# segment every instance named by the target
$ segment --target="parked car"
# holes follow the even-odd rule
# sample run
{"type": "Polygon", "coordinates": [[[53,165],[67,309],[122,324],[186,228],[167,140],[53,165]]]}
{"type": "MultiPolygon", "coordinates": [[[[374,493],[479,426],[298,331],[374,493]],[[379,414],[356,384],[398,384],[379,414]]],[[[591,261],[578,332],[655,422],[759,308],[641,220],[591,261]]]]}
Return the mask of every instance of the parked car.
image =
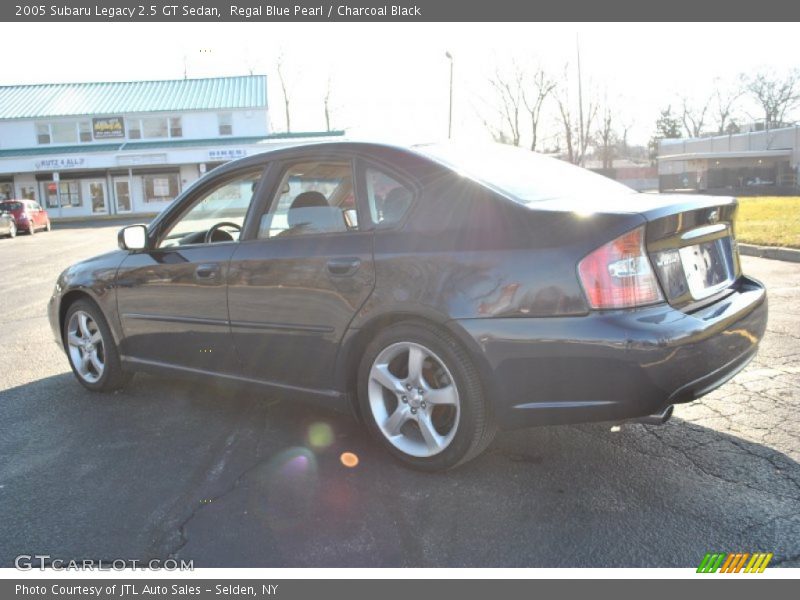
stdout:
{"type": "Polygon", "coordinates": [[[264,393],[353,411],[387,450],[405,463],[426,470],[448,469],[480,454],[498,429],[592,421],[666,421],[674,404],[692,401],[717,387],[740,371],[754,357],[768,321],[765,286],[742,273],[734,236],[735,198],[640,194],[609,179],[552,158],[505,146],[428,145],[405,147],[350,142],[314,144],[272,151],[225,164],[190,187],[149,225],[131,225],[120,230],[118,250],[75,264],[60,275],[49,308],[49,320],[79,382],[90,390],[105,391],[124,386],[133,371],[179,374],[261,386],[264,393]]]}
{"type": "Polygon", "coordinates": [[[13,216],[0,210],[0,235],[11,238],[17,237],[16,236],[17,231],[15,222],[13,216]]]}
{"type": "Polygon", "coordinates": [[[51,225],[48,213],[35,201],[24,199],[11,199],[0,201],[0,211],[8,212],[14,218],[17,231],[25,231],[32,235],[38,230],[51,231],[51,225]]]}

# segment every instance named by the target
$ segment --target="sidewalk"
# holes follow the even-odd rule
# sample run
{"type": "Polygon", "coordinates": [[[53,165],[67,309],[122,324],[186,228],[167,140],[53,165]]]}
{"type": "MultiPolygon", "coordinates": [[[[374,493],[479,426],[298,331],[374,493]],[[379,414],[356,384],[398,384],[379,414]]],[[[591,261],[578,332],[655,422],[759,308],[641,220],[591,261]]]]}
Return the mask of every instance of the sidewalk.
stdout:
{"type": "Polygon", "coordinates": [[[139,223],[148,223],[159,213],[149,213],[147,214],[125,215],[77,216],[79,217],[56,217],[51,215],[50,219],[53,225],[60,229],[69,228],[92,227],[105,227],[115,225],[123,225],[139,223]]]}

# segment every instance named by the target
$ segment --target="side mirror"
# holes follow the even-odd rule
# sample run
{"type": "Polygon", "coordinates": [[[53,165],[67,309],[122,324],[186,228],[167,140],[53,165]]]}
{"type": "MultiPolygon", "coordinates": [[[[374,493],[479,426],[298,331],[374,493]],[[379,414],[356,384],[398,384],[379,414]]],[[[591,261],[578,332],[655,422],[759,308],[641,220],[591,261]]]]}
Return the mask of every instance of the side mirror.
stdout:
{"type": "Polygon", "coordinates": [[[118,245],[122,250],[133,251],[143,250],[147,248],[147,226],[140,224],[123,227],[118,234],[118,245]]]}

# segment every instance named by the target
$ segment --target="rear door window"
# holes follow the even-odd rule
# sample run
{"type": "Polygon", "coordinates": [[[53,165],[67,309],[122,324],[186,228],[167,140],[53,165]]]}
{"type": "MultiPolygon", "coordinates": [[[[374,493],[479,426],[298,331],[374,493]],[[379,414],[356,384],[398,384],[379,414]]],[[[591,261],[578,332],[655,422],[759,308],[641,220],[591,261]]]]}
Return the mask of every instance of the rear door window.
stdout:
{"type": "Polygon", "coordinates": [[[354,187],[353,166],[350,160],[321,160],[296,163],[285,170],[269,209],[261,218],[258,235],[259,239],[326,233],[344,232],[358,229],[358,222],[354,187]]]}
{"type": "Polygon", "coordinates": [[[413,191],[394,177],[379,169],[369,166],[365,170],[367,196],[371,219],[378,229],[393,227],[401,221],[410,208],[413,198],[413,191]]]}

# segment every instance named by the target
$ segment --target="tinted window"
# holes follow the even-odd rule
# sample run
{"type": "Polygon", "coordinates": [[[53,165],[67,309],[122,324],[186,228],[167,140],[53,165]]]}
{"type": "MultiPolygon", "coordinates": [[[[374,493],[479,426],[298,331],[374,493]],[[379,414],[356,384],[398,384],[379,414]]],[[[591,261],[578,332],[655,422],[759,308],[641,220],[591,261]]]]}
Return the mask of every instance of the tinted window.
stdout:
{"type": "Polygon", "coordinates": [[[261,217],[258,238],[319,233],[342,232],[357,228],[352,168],[350,161],[320,161],[299,163],[288,168],[284,173],[269,211],[261,217]]]}
{"type": "Polygon", "coordinates": [[[404,216],[411,204],[413,197],[413,192],[394,178],[380,170],[368,166],[365,173],[368,203],[371,217],[378,228],[390,227],[398,223],[404,216]]]}
{"type": "Polygon", "coordinates": [[[452,144],[432,144],[415,147],[417,150],[461,173],[491,186],[523,203],[527,203],[569,197],[585,197],[588,203],[594,202],[599,194],[637,194],[631,188],[600,175],[558,159],[549,157],[517,147],[499,144],[478,144],[467,146],[452,144]]]}
{"type": "Polygon", "coordinates": [[[2,202],[0,205],[0,210],[7,211],[12,211],[19,210],[22,206],[21,202],[2,202]]]}

